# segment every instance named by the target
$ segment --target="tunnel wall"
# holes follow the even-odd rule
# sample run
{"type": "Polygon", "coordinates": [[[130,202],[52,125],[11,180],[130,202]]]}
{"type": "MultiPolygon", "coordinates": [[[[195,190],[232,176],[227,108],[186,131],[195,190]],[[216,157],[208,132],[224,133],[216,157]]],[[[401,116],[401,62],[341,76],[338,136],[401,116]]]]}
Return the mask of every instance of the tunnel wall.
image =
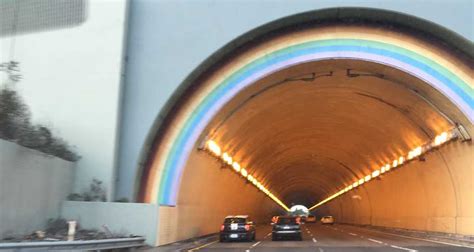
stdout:
{"type": "Polygon", "coordinates": [[[239,176],[229,168],[222,168],[221,163],[205,152],[196,150],[192,152],[186,166],[186,171],[183,175],[179,194],[178,203],[176,207],[161,206],[159,210],[159,227],[158,240],[160,245],[218,232],[224,218],[229,215],[248,215],[258,224],[269,223],[272,215],[282,213],[279,206],[267,197],[252,185],[246,183],[246,180],[239,176]]]}
{"type": "Polygon", "coordinates": [[[380,178],[365,184],[330,202],[316,211],[319,216],[329,214],[334,216],[338,222],[362,225],[369,225],[459,234],[466,235],[474,235],[474,168],[473,159],[474,147],[472,142],[465,142],[455,141],[425,155],[425,161],[414,161],[394,170],[380,178]]]}

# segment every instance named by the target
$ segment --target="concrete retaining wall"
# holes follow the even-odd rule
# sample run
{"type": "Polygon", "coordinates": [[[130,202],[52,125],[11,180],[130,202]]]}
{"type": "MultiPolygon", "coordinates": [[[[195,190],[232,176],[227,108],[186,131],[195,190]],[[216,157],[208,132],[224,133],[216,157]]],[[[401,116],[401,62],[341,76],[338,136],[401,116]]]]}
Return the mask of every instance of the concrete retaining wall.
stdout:
{"type": "Polygon", "coordinates": [[[158,209],[157,205],[151,204],[129,203],[101,202],[90,202],[68,201],[64,201],[62,205],[61,216],[69,220],[77,220],[82,228],[104,230],[103,224],[114,234],[133,235],[145,236],[147,244],[155,246],[156,231],[158,224],[158,209]]]}
{"type": "Polygon", "coordinates": [[[44,228],[49,218],[55,218],[59,217],[59,213],[61,201],[64,200],[71,191],[73,182],[74,170],[74,163],[44,154],[40,152],[23,147],[11,142],[0,140],[0,239],[10,235],[26,234],[36,230],[44,228]]]}

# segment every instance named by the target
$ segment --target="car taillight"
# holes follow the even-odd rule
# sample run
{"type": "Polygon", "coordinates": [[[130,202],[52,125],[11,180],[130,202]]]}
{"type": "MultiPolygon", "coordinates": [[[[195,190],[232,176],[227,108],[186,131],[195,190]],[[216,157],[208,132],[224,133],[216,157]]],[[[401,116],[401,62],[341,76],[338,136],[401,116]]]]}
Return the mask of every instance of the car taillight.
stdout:
{"type": "Polygon", "coordinates": [[[250,230],[250,225],[246,224],[245,226],[245,230],[248,231],[250,230]]]}
{"type": "Polygon", "coordinates": [[[220,230],[223,231],[225,227],[222,223],[220,230]]]}

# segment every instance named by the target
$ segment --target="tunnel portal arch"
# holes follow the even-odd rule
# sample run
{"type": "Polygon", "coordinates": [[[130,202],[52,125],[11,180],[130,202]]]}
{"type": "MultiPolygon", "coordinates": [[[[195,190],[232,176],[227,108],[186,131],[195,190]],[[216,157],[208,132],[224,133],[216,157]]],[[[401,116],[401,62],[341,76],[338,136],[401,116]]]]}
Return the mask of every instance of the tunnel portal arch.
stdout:
{"type": "Polygon", "coordinates": [[[284,18],[258,28],[236,39],[210,57],[202,64],[183,82],[157,118],[142,152],[142,166],[137,175],[136,192],[138,201],[156,203],[169,206],[175,205],[186,160],[206,126],[223,105],[244,88],[272,73],[292,66],[308,62],[332,59],[369,61],[399,69],[424,81],[447,98],[468,119],[462,122],[471,125],[474,120],[474,103],[471,72],[472,61],[472,43],[437,25],[408,15],[381,10],[354,8],[339,8],[314,11],[284,18]]]}

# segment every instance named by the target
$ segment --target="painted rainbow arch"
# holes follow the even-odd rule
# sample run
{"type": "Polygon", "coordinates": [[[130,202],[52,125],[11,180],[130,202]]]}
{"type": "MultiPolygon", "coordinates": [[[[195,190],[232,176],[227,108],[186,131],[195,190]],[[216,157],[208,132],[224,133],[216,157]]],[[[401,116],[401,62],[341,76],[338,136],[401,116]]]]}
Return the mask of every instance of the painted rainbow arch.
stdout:
{"type": "Polygon", "coordinates": [[[472,78],[467,74],[458,74],[464,70],[458,70],[454,64],[441,64],[440,56],[427,57],[424,51],[408,43],[391,43],[390,40],[372,39],[368,36],[356,36],[352,34],[335,38],[317,38],[306,36],[301,40],[272,50],[259,53],[255,53],[255,57],[249,59],[224,77],[212,83],[205,93],[201,94],[196,103],[189,112],[180,125],[180,130],[173,135],[166,150],[162,156],[161,171],[155,182],[147,184],[144,190],[153,191],[145,201],[159,203],[160,205],[175,206],[177,202],[180,181],[188,157],[199,137],[209,122],[228,101],[243,89],[268,75],[283,69],[306,62],[333,59],[353,59],[373,62],[399,69],[425,81],[443,94],[464,113],[471,123],[474,122],[474,92],[472,78]]]}

